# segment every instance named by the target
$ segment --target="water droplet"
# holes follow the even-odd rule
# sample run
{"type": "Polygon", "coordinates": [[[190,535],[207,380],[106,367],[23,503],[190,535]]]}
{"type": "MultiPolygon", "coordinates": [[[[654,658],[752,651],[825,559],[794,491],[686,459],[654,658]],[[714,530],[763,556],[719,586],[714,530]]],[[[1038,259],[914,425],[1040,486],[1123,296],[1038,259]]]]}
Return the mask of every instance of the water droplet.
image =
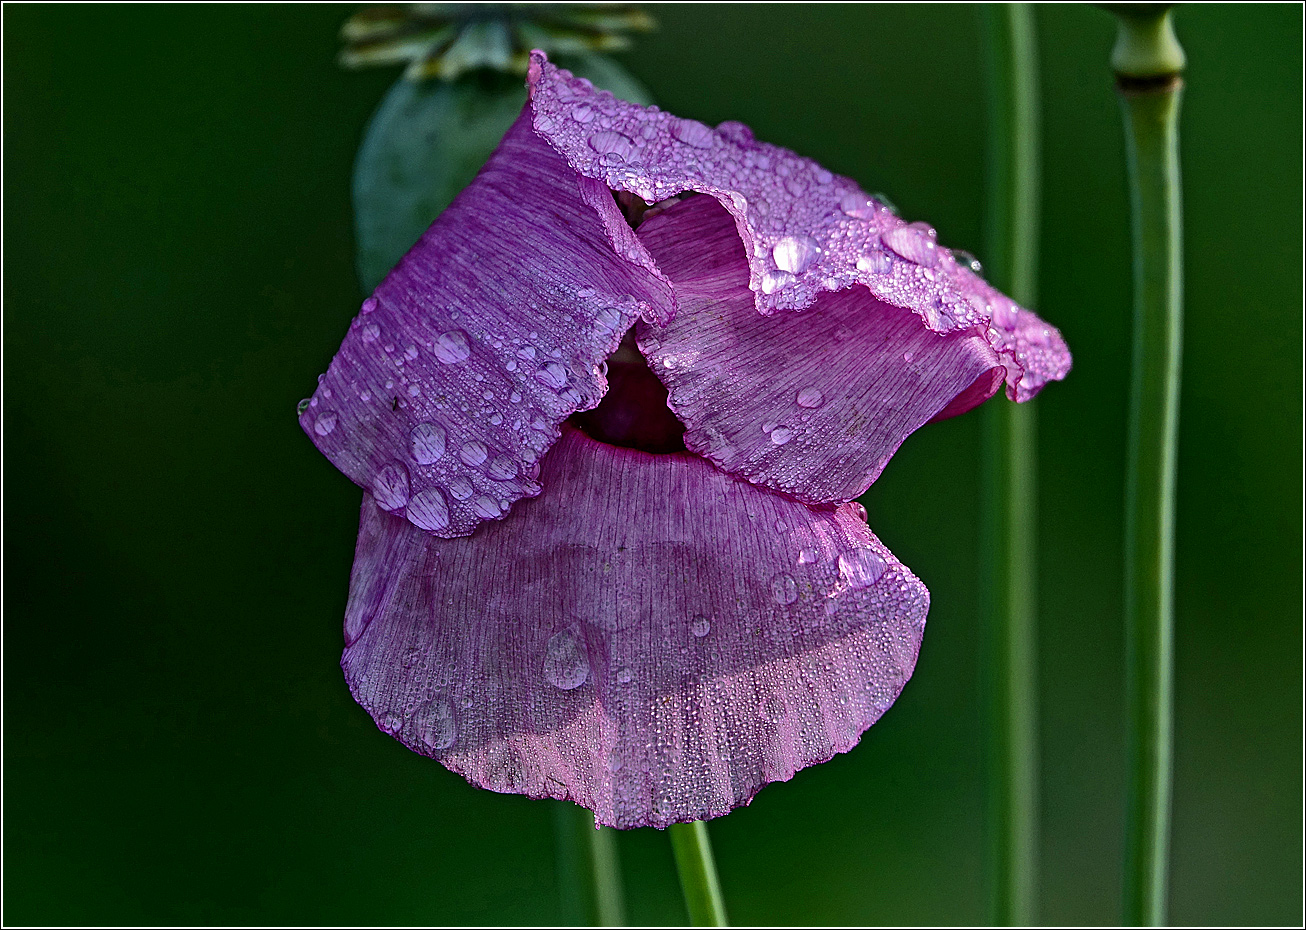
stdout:
{"type": "Polygon", "coordinates": [[[488,456],[488,449],[484,443],[477,441],[470,441],[462,446],[459,452],[459,458],[466,464],[473,467],[478,466],[484,462],[488,456]]]}
{"type": "Polygon", "coordinates": [[[952,250],[952,254],[958,266],[969,270],[976,275],[982,275],[983,269],[981,262],[971,253],[965,250],[956,249],[952,250]]]}
{"type": "Polygon", "coordinates": [[[413,723],[418,737],[425,746],[432,750],[444,750],[455,744],[457,730],[452,707],[447,700],[440,698],[431,701],[417,710],[413,716],[413,723]]]}
{"type": "Polygon", "coordinates": [[[770,432],[771,442],[776,445],[784,445],[792,439],[793,434],[793,430],[786,426],[778,426],[770,432]]]}
{"type": "Polygon", "coordinates": [[[535,377],[546,386],[555,390],[563,388],[567,383],[568,379],[566,369],[560,364],[556,362],[550,362],[537,371],[535,377]]]}
{"type": "Polygon", "coordinates": [[[615,330],[620,324],[622,315],[618,308],[610,306],[599,307],[595,312],[595,326],[604,331],[610,332],[615,330]]]}
{"type": "Polygon", "coordinates": [[[482,495],[473,500],[472,509],[476,515],[484,519],[490,519],[497,518],[500,514],[500,510],[498,502],[488,496],[482,495]]]}
{"type": "Polygon", "coordinates": [[[459,477],[450,482],[448,488],[449,494],[458,500],[464,501],[471,497],[474,491],[474,488],[470,481],[463,477],[459,477]]]}
{"type": "Polygon", "coordinates": [[[764,274],[761,281],[761,288],[764,294],[770,294],[780,290],[787,286],[795,280],[794,274],[785,271],[771,271],[764,274]]]}
{"type": "Polygon", "coordinates": [[[562,690],[572,690],[584,684],[588,678],[590,670],[584,647],[570,630],[563,630],[550,637],[546,645],[546,654],[544,660],[544,676],[549,683],[562,690]]]}
{"type": "Polygon", "coordinates": [[[487,470],[488,476],[495,480],[506,481],[515,478],[518,473],[518,466],[515,460],[506,455],[499,455],[491,462],[487,470]]]}
{"type": "Polygon", "coordinates": [[[451,330],[440,335],[436,341],[433,351],[439,361],[446,364],[453,364],[466,360],[470,355],[470,347],[466,334],[460,330],[451,330]]]}
{"type": "Polygon", "coordinates": [[[1015,306],[1012,302],[1004,298],[1000,298],[994,301],[992,309],[992,321],[995,326],[1008,331],[1014,330],[1018,320],[1015,306]]]}
{"type": "Polygon", "coordinates": [[[687,119],[675,120],[672,126],[672,135],[680,141],[692,147],[702,149],[710,148],[713,142],[714,134],[710,128],[698,121],[687,119]]]}
{"type": "Polygon", "coordinates": [[[371,296],[364,300],[361,306],[361,312],[364,314],[369,314],[375,311],[378,306],[378,301],[375,296],[371,296]]]}
{"type": "Polygon", "coordinates": [[[380,715],[377,722],[380,729],[387,734],[393,734],[397,732],[401,729],[403,721],[401,715],[393,711],[388,711],[380,715]]]}
{"type": "Polygon", "coordinates": [[[519,403],[523,396],[519,393],[514,391],[510,394],[509,399],[511,403],[519,403]]]}
{"type": "Polygon", "coordinates": [[[868,515],[865,506],[857,501],[852,501],[851,506],[854,513],[862,523],[866,523],[868,520],[868,515]]]}
{"type": "Polygon", "coordinates": [[[408,500],[410,491],[409,476],[406,467],[399,463],[389,463],[379,469],[372,483],[372,491],[375,501],[380,508],[387,511],[396,511],[404,507],[408,500]]]}
{"type": "Polygon", "coordinates": [[[614,162],[627,161],[637,148],[633,140],[622,133],[612,130],[603,130],[591,134],[587,140],[590,148],[602,155],[608,155],[615,156],[614,162]]]}
{"type": "Polygon", "coordinates": [[[834,338],[838,341],[845,341],[853,334],[849,327],[841,323],[836,329],[834,333],[834,338]]]}
{"type": "Polygon", "coordinates": [[[796,399],[797,404],[801,407],[809,409],[813,409],[821,406],[824,401],[824,397],[821,391],[814,387],[806,387],[798,392],[796,399]]]}
{"type": "Polygon", "coordinates": [[[380,326],[374,323],[370,323],[363,327],[360,334],[363,342],[368,343],[374,342],[380,335],[380,326]]]}
{"type": "Polygon", "coordinates": [[[890,271],[893,263],[891,258],[884,252],[878,249],[874,249],[859,257],[856,264],[858,270],[875,274],[884,274],[890,271]]]}
{"type": "Polygon", "coordinates": [[[690,627],[691,632],[695,637],[700,638],[707,636],[711,628],[711,623],[709,619],[701,615],[695,616],[691,622],[690,627]]]}
{"type": "Polygon", "coordinates": [[[750,128],[741,122],[733,121],[726,121],[717,125],[716,130],[717,134],[724,138],[741,145],[753,142],[755,137],[750,128]]]}
{"type": "Polygon", "coordinates": [[[924,223],[913,223],[892,229],[882,234],[881,238],[885,245],[902,258],[928,268],[936,266],[940,260],[935,230],[924,223]]]}
{"type": "Polygon", "coordinates": [[[420,386],[416,384],[408,386],[407,392],[409,396],[415,398],[419,396],[421,392],[420,386]]]}
{"type": "Polygon", "coordinates": [[[851,588],[858,589],[872,586],[878,582],[886,570],[886,563],[877,553],[870,549],[854,549],[841,554],[838,559],[839,574],[851,588]]]}
{"type": "Polygon", "coordinates": [[[571,111],[572,118],[578,122],[587,123],[593,120],[595,115],[594,109],[588,105],[582,103],[574,106],[571,111]]]}
{"type": "Polygon", "coordinates": [[[446,433],[443,427],[438,424],[424,421],[411,429],[409,436],[411,454],[416,462],[423,465],[431,464],[438,460],[444,455],[446,446],[446,433]]]}
{"type": "Polygon", "coordinates": [[[798,557],[798,564],[802,565],[806,564],[810,564],[816,561],[818,557],[817,551],[813,548],[801,548],[798,557]]]}
{"type": "Polygon", "coordinates": [[[791,604],[798,599],[798,587],[794,578],[787,573],[782,572],[775,575],[770,582],[771,594],[776,603],[783,605],[791,604]]]}
{"type": "Polygon", "coordinates": [[[911,350],[903,353],[902,357],[904,362],[910,363],[914,360],[914,354],[911,350]]]}
{"type": "Polygon", "coordinates": [[[311,405],[311,398],[302,398],[297,405],[297,415],[302,415],[311,405]]]}
{"type": "Polygon", "coordinates": [[[819,245],[812,237],[805,235],[784,237],[775,244],[772,251],[773,258],[778,268],[784,271],[801,274],[814,262],[821,252],[819,245]]]}
{"type": "Polygon", "coordinates": [[[633,673],[629,668],[623,667],[618,669],[615,676],[618,683],[625,684],[630,682],[633,678],[633,673]]]}
{"type": "Polygon", "coordinates": [[[318,415],[314,425],[314,430],[317,435],[325,437],[333,431],[337,422],[337,413],[329,411],[318,415]]]}
{"type": "Polygon", "coordinates": [[[438,531],[446,528],[449,524],[449,510],[443,494],[437,489],[431,488],[417,492],[408,503],[406,514],[409,521],[419,528],[429,531],[438,531]]]}
{"type": "Polygon", "coordinates": [[[857,219],[868,220],[873,219],[879,208],[878,203],[872,198],[860,191],[855,191],[844,195],[840,202],[840,209],[846,215],[857,219]]]}
{"type": "Polygon", "coordinates": [[[758,711],[759,717],[764,720],[774,722],[784,715],[784,706],[781,700],[775,696],[771,696],[759,703],[758,711]]]}
{"type": "Polygon", "coordinates": [[[404,351],[404,356],[406,360],[411,361],[418,359],[419,352],[418,348],[414,345],[409,344],[404,351]]]}

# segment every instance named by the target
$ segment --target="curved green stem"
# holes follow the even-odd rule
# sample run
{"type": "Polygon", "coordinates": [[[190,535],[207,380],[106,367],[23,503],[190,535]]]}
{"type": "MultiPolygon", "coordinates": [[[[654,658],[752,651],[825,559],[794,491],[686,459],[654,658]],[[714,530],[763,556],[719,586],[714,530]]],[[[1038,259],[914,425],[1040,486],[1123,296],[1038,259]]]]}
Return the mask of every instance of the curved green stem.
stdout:
{"type": "Polygon", "coordinates": [[[593,814],[588,810],[566,802],[556,802],[554,811],[558,862],[557,872],[562,924],[570,926],[625,926],[624,899],[615,830],[608,828],[595,828],[593,814]]]}
{"type": "Polygon", "coordinates": [[[691,925],[696,926],[727,926],[728,922],[706,826],[702,821],[687,824],[675,824],[668,828],[691,925]]]}
{"type": "MultiPolygon", "coordinates": [[[[990,921],[996,925],[1030,925],[1036,915],[1038,786],[1036,623],[1037,419],[1032,403],[1018,405],[999,398],[985,407],[983,454],[983,628],[986,647],[984,665],[987,719],[989,872],[990,921]]],[[[985,248],[989,280],[1024,306],[1033,306],[1037,295],[1039,152],[1037,66],[1033,12],[1028,4],[1003,4],[983,7],[987,51],[990,130],[985,248]]]]}
{"type": "Polygon", "coordinates": [[[1173,544],[1179,387],[1182,334],[1182,230],[1177,127],[1183,59],[1163,8],[1154,8],[1151,23],[1141,23],[1137,11],[1121,17],[1122,38],[1128,32],[1131,54],[1116,73],[1125,119],[1131,196],[1134,279],[1134,334],[1126,486],[1126,653],[1128,720],[1128,776],[1124,919],[1128,925],[1162,925],[1165,919],[1172,773],[1173,705],[1173,544]]]}

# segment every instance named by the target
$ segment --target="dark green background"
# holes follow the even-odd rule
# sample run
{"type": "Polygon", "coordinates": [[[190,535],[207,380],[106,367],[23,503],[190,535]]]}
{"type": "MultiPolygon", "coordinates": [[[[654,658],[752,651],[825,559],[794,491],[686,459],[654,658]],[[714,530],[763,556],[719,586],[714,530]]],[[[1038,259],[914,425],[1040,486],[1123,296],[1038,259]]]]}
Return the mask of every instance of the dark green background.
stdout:
{"type": "MultiPolygon", "coordinates": [[[[345,7],[4,7],[4,569],[4,919],[10,923],[548,923],[558,916],[550,806],[478,790],[383,735],[351,700],[336,666],[359,494],[301,435],[293,410],[330,359],[360,299],[353,275],[348,175],[364,123],[396,72],[344,73],[332,63],[345,7]]],[[[1177,723],[1172,920],[1182,923],[1301,921],[1301,248],[1301,8],[1181,7],[1176,23],[1190,60],[1182,123],[1188,301],[1180,456],[1177,589],[1177,723]]],[[[1114,27],[1100,10],[1061,5],[1039,10],[1046,161],[1040,313],[1061,327],[1076,357],[1072,375],[1040,396],[1044,919],[1060,924],[1117,921],[1123,797],[1122,480],[1130,295],[1122,123],[1106,66],[1114,27]]],[[[866,500],[876,532],[932,589],[933,607],[917,673],[897,704],[853,752],[764,790],[752,806],[711,824],[729,908],[738,923],[967,923],[983,919],[981,742],[976,633],[978,415],[930,426],[909,440],[866,500]]],[[[906,216],[932,220],[944,242],[981,253],[984,101],[976,8],[693,6],[653,8],[663,26],[623,59],[667,110],[710,122],[733,119],[893,198],[906,216]]],[[[631,918],[644,924],[685,920],[666,837],[648,829],[620,835],[631,918]]]]}

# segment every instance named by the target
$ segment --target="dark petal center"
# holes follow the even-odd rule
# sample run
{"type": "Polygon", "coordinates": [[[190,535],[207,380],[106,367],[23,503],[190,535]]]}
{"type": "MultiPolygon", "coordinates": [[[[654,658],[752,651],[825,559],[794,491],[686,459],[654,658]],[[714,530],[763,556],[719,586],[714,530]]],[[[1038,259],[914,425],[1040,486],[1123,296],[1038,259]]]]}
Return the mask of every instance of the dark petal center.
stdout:
{"type": "Polygon", "coordinates": [[[612,445],[637,449],[654,454],[685,452],[683,437],[685,426],[668,407],[666,389],[649,367],[635,345],[633,328],[607,361],[608,390],[597,408],[575,414],[568,420],[594,439],[612,445]]]}

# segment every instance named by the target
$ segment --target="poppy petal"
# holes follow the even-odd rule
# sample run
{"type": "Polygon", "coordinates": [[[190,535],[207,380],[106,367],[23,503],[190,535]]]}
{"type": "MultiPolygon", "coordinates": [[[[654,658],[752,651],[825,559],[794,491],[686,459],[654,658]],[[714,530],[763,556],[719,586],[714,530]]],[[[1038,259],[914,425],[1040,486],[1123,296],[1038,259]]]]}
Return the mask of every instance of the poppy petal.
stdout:
{"type": "Polygon", "coordinates": [[[688,190],[712,195],[731,213],[744,251],[748,287],[761,314],[808,308],[823,294],[862,283],[883,303],[915,312],[930,330],[942,334],[973,330],[990,341],[1008,369],[1008,392],[1015,400],[1027,400],[1048,381],[1065,377],[1071,358],[1059,332],[1026,310],[1016,307],[936,241],[935,231],[925,223],[907,223],[857,185],[786,149],[756,141],[745,125],[730,121],[713,129],[701,123],[621,101],[549,63],[543,53],[534,52],[528,78],[535,127],[578,173],[653,204],[688,190]]]}
{"type": "Polygon", "coordinates": [[[347,614],[343,667],[352,692],[383,730],[485,789],[572,800],[595,812],[598,822],[618,827],[657,826],[718,816],[749,801],[762,786],[846,750],[893,703],[914,668],[928,607],[928,591],[859,520],[853,506],[813,508],[737,480],[690,453],[653,455],[596,442],[570,426],[541,462],[542,495],[518,505],[509,521],[487,524],[466,540],[433,539],[365,497],[347,614]]]}
{"type": "Polygon", "coordinates": [[[672,295],[603,185],[577,176],[532,130],[524,112],[474,182],[458,196],[364,304],[301,418],[301,425],[322,452],[351,479],[369,491],[377,505],[438,536],[468,535],[482,521],[502,518],[515,500],[538,494],[537,460],[559,436],[559,425],[571,413],[597,405],[606,387],[600,366],[638,316],[664,320],[672,315],[672,295]]]}
{"type": "Polygon", "coordinates": [[[639,347],[669,391],[669,406],[687,426],[684,443],[728,472],[811,503],[847,502],[865,492],[906,437],[933,418],[962,412],[992,395],[1000,386],[1006,370],[986,340],[969,330],[942,335],[929,331],[912,312],[884,303],[860,285],[824,295],[804,311],[762,317],[755,311],[745,258],[731,217],[713,198],[691,197],[642,224],[638,232],[677,290],[678,314],[665,328],[639,325],[639,347]]]}

